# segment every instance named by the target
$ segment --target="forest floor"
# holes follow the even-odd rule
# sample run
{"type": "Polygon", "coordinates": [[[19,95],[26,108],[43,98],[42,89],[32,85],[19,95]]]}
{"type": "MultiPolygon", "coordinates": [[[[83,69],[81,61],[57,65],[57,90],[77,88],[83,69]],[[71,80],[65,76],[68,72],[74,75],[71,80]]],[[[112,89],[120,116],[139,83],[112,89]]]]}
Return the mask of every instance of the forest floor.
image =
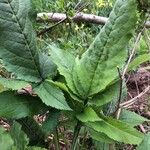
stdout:
{"type": "MultiPolygon", "coordinates": [[[[138,97],[137,98],[134,104],[131,105],[128,109],[129,109],[149,119],[150,119],[150,66],[146,66],[148,67],[143,67],[139,68],[137,72],[133,73],[127,75],[128,79],[127,80],[128,96],[127,100],[133,99],[134,97],[138,97]],[[144,93],[142,92],[146,90],[144,89],[147,89],[148,90],[144,93]],[[142,93],[144,94],[141,94],[142,93]]],[[[150,131],[150,126],[148,127],[145,126],[142,130],[142,132],[145,132],[150,131]]]]}
{"type": "MultiPolygon", "coordinates": [[[[136,97],[138,97],[137,98],[133,104],[128,107],[129,110],[133,111],[142,116],[148,119],[150,119],[150,67],[149,65],[147,66],[148,65],[141,67],[135,72],[133,72],[127,75],[127,82],[128,94],[127,101],[128,101],[136,97]],[[144,89],[149,89],[145,92],[142,92],[146,90],[144,89]]],[[[150,132],[150,122],[147,122],[142,124],[137,127],[141,132],[146,133],[150,132]]],[[[136,148],[132,145],[125,145],[123,149],[124,150],[133,150],[136,148]]],[[[120,150],[122,150],[121,148],[120,150]]]]}

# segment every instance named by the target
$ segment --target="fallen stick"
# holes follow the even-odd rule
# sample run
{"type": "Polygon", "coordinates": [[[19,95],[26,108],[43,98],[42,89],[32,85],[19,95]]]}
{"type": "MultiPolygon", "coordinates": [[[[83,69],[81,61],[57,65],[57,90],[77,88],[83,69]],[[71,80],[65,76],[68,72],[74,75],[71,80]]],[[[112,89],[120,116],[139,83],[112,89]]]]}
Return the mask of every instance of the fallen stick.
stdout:
{"type": "MultiPolygon", "coordinates": [[[[70,21],[67,18],[71,19],[73,22],[78,23],[80,22],[83,23],[81,22],[86,23],[91,23],[100,25],[104,25],[108,20],[108,18],[106,17],[99,16],[91,14],[86,14],[81,12],[79,13],[78,13],[74,16],[73,17],[69,17],[65,14],[61,13],[38,13],[37,16],[37,21],[40,22],[58,22],[62,20],[70,21]]],[[[145,25],[146,28],[150,28],[150,21],[147,21],[145,25]]]]}
{"type": "Polygon", "coordinates": [[[128,101],[121,103],[120,106],[122,108],[127,108],[129,106],[133,104],[140,98],[150,90],[150,86],[148,86],[145,90],[135,97],[128,101]]]}

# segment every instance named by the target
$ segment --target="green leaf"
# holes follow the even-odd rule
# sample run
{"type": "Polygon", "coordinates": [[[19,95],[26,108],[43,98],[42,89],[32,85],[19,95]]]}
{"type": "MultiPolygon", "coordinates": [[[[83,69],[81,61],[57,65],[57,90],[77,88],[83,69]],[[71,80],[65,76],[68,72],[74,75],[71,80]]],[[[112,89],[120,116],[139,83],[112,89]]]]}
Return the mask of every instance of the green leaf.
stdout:
{"type": "Polygon", "coordinates": [[[83,100],[78,97],[70,91],[69,90],[67,86],[65,86],[67,85],[61,82],[56,82],[58,81],[53,82],[52,80],[46,80],[51,83],[52,83],[58,87],[63,91],[67,92],[73,100],[80,101],[78,102],[83,102],[83,100]]]}
{"type": "Polygon", "coordinates": [[[47,136],[51,134],[58,124],[59,120],[58,120],[60,115],[60,111],[56,110],[49,110],[49,112],[46,116],[46,120],[41,124],[43,125],[39,125],[33,118],[29,117],[24,118],[17,120],[22,126],[22,130],[26,133],[30,140],[29,146],[30,145],[36,145],[44,147],[48,145],[47,141],[46,143],[45,140],[46,138],[47,140],[47,136]]]}
{"type": "MultiPolygon", "coordinates": [[[[95,149],[96,150],[110,150],[109,144],[108,143],[104,143],[96,141],[93,141],[95,149]]],[[[113,150],[115,150],[114,148],[113,150]]]]}
{"type": "MultiPolygon", "coordinates": [[[[147,37],[148,34],[150,34],[146,31],[144,31],[141,37],[139,42],[136,47],[136,52],[137,56],[145,54],[149,52],[149,46],[148,45],[149,41],[147,37]]],[[[134,43],[135,42],[131,43],[134,44],[134,43]]],[[[144,19],[143,17],[142,19],[144,19]]]]}
{"type": "Polygon", "coordinates": [[[39,114],[41,111],[46,109],[46,107],[38,98],[30,96],[18,95],[13,92],[9,91],[5,91],[7,92],[0,93],[0,117],[10,118],[15,119],[17,119],[28,116],[32,116],[36,114],[39,114]]]}
{"type": "Polygon", "coordinates": [[[64,76],[68,86],[70,88],[73,93],[78,95],[78,91],[76,90],[72,76],[72,74],[75,62],[75,58],[72,54],[67,51],[60,49],[55,46],[53,46],[49,45],[51,57],[54,63],[58,66],[58,71],[59,69],[60,74],[64,76]]]}
{"type": "Polygon", "coordinates": [[[87,107],[84,112],[76,116],[82,123],[83,121],[85,125],[94,130],[97,132],[103,133],[109,137],[110,138],[116,141],[121,142],[127,143],[130,144],[139,144],[142,140],[143,138],[143,134],[142,134],[135,129],[133,128],[129,125],[125,123],[115,119],[109,118],[111,117],[106,117],[102,115],[101,114],[97,115],[92,108],[88,108],[88,112],[87,109],[87,107]],[[99,121],[97,121],[98,119],[98,115],[99,117],[99,121]],[[95,116],[96,118],[96,119],[94,118],[95,116]]]}
{"type": "Polygon", "coordinates": [[[129,144],[138,144],[142,141],[143,137],[143,134],[142,134],[135,129],[133,128],[129,125],[120,121],[107,117],[101,116],[102,121],[96,122],[88,122],[84,124],[86,125],[94,130],[98,132],[101,132],[105,134],[110,138],[119,142],[121,142],[129,144]]]}
{"type": "Polygon", "coordinates": [[[4,88],[12,89],[13,90],[18,90],[29,86],[31,85],[27,82],[20,80],[16,79],[12,79],[2,78],[0,76],[0,84],[4,86],[4,88]]]}
{"type": "Polygon", "coordinates": [[[114,83],[113,85],[111,85],[103,91],[93,96],[92,99],[89,99],[89,104],[92,105],[98,106],[98,107],[106,104],[110,102],[115,99],[118,99],[120,86],[119,83],[120,82],[118,82],[114,83]]]}
{"type": "Polygon", "coordinates": [[[11,150],[12,147],[14,142],[13,141],[11,137],[4,129],[0,127],[0,148],[2,148],[2,150],[11,150]]]}
{"type": "Polygon", "coordinates": [[[97,141],[103,142],[106,143],[115,143],[115,141],[110,138],[105,134],[100,132],[97,132],[93,130],[90,130],[90,135],[92,138],[93,139],[97,141]]]}
{"type": "Polygon", "coordinates": [[[21,129],[21,125],[19,123],[15,122],[11,127],[10,132],[10,134],[12,138],[14,141],[14,146],[15,146],[17,150],[24,150],[25,149],[27,144],[28,144],[28,139],[26,135],[21,129]]]}
{"type": "Polygon", "coordinates": [[[124,0],[117,0],[115,5],[111,13],[108,21],[97,36],[86,52],[82,55],[81,59],[77,59],[75,69],[76,67],[76,71],[72,72],[74,73],[74,81],[76,88],[81,93],[84,98],[86,98],[103,90],[117,78],[118,76],[117,66],[121,69],[125,63],[125,61],[127,57],[127,53],[126,46],[128,45],[129,41],[131,38],[137,22],[137,1],[135,0],[126,1],[124,0]]]}
{"type": "Polygon", "coordinates": [[[141,144],[138,146],[136,150],[149,150],[150,148],[150,134],[149,132],[146,136],[145,134],[145,137],[141,144]]]}
{"type": "Polygon", "coordinates": [[[31,8],[30,4],[30,0],[1,0],[0,3],[0,58],[2,59],[5,66],[7,70],[15,74],[18,78],[18,79],[22,79],[28,81],[37,82],[41,81],[40,69],[39,64],[39,55],[36,46],[36,39],[35,34],[33,31],[32,25],[29,19],[28,15],[31,8]]]}
{"type": "Polygon", "coordinates": [[[48,142],[45,142],[46,135],[45,132],[44,133],[41,127],[34,119],[30,117],[25,117],[27,118],[22,118],[18,120],[17,121],[22,125],[22,129],[27,135],[29,139],[29,145],[32,146],[41,146],[43,147],[48,146],[47,143],[48,142]]]}
{"type": "Polygon", "coordinates": [[[57,73],[57,69],[56,65],[52,62],[51,58],[45,54],[41,53],[40,52],[39,58],[40,56],[40,67],[41,75],[44,79],[48,77],[54,78],[55,77],[57,73]]]}
{"type": "Polygon", "coordinates": [[[77,118],[83,122],[90,122],[101,121],[101,120],[94,110],[90,107],[86,107],[83,112],[80,113],[76,115],[77,118]]]}
{"type": "Polygon", "coordinates": [[[132,112],[128,110],[123,109],[121,112],[120,117],[119,119],[124,122],[125,122],[134,127],[135,126],[139,125],[146,121],[150,121],[149,120],[139,115],[134,112],[132,112]]]}
{"type": "Polygon", "coordinates": [[[142,54],[144,55],[140,55],[135,58],[130,64],[128,68],[128,72],[129,71],[136,68],[137,67],[141,64],[145,62],[150,61],[150,54],[142,54]]]}
{"type": "MultiPolygon", "coordinates": [[[[108,115],[113,114],[116,110],[118,106],[119,101],[117,100],[119,100],[119,96],[120,89],[118,86],[118,91],[116,91],[116,94],[118,94],[118,96],[114,97],[116,96],[113,97],[112,101],[109,102],[111,103],[107,103],[107,104],[103,106],[103,113],[108,116],[108,115]]],[[[125,100],[127,96],[127,90],[126,83],[125,82],[121,83],[123,84],[122,87],[122,92],[120,102],[123,102],[124,98],[125,100]]],[[[115,95],[115,93],[113,94],[115,95]]]]}
{"type": "Polygon", "coordinates": [[[47,106],[50,106],[58,109],[65,110],[71,110],[71,109],[66,102],[65,98],[61,90],[53,84],[49,82],[46,81],[40,84],[40,85],[33,89],[35,92],[47,106]]]}
{"type": "Polygon", "coordinates": [[[54,130],[54,128],[55,130],[58,124],[60,115],[60,111],[56,110],[49,110],[51,111],[47,114],[46,119],[43,123],[42,125],[42,129],[45,133],[47,135],[53,132],[54,130]]]}

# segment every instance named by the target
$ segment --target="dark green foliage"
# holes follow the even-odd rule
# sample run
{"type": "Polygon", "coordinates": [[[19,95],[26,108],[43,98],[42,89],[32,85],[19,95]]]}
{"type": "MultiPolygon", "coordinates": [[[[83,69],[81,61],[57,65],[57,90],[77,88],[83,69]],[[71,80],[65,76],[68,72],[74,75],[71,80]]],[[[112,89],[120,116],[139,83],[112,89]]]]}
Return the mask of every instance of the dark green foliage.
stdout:
{"type": "Polygon", "coordinates": [[[36,91],[35,92],[47,106],[50,106],[58,109],[65,110],[71,110],[71,109],[68,105],[65,100],[65,98],[61,90],[52,83],[46,81],[44,82],[32,90],[36,91]]]}
{"type": "Polygon", "coordinates": [[[2,58],[3,62],[8,70],[12,72],[20,79],[28,81],[33,81],[38,82],[42,80],[41,74],[40,72],[39,55],[36,46],[36,41],[35,34],[33,31],[32,25],[29,19],[29,15],[28,14],[31,8],[30,5],[30,0],[21,1],[21,6],[19,0],[1,0],[0,3],[0,50],[1,48],[0,54],[0,58],[2,58]]]}
{"type": "Polygon", "coordinates": [[[49,110],[49,111],[46,115],[45,113],[46,118],[44,122],[43,121],[42,125],[39,125],[33,118],[29,117],[24,118],[17,120],[22,126],[22,130],[26,133],[29,139],[29,145],[32,146],[37,145],[43,147],[48,147],[48,143],[46,141],[47,137],[55,131],[55,129],[57,126],[59,122],[58,120],[60,116],[60,111],[56,110],[52,109],[54,110],[49,110]]]}
{"type": "Polygon", "coordinates": [[[30,86],[31,85],[27,82],[21,80],[13,79],[0,78],[0,83],[4,88],[14,90],[19,90],[26,87],[30,86]]]}
{"type": "Polygon", "coordinates": [[[31,96],[19,95],[17,93],[9,91],[6,91],[0,94],[0,115],[1,117],[17,119],[26,117],[27,116],[32,116],[36,114],[40,113],[47,110],[47,106],[42,103],[41,100],[31,96]]]}
{"type": "Polygon", "coordinates": [[[0,128],[0,148],[2,148],[4,150],[45,150],[44,148],[36,147],[28,147],[29,140],[28,140],[27,136],[21,129],[21,125],[19,123],[15,122],[14,122],[10,130],[10,132],[4,131],[4,129],[2,128],[0,128]]]}
{"type": "Polygon", "coordinates": [[[54,131],[59,123],[60,113],[60,111],[56,110],[50,110],[50,112],[46,115],[46,119],[42,125],[42,129],[45,133],[46,135],[54,132],[54,131]]]}
{"type": "Polygon", "coordinates": [[[25,134],[21,129],[21,125],[19,123],[15,122],[11,127],[10,134],[12,138],[14,141],[14,146],[15,146],[17,150],[21,150],[25,149],[26,145],[28,144],[28,140],[26,135],[25,134]]]}
{"type": "Polygon", "coordinates": [[[41,74],[44,79],[48,77],[53,78],[56,76],[57,72],[57,67],[56,66],[52,61],[49,56],[45,55],[47,54],[40,53],[40,57],[39,55],[40,59],[40,68],[41,74]]]}
{"type": "Polygon", "coordinates": [[[22,4],[20,6],[20,1],[18,0],[11,1],[4,0],[0,1],[0,13],[1,11],[0,20],[0,50],[1,48],[0,55],[0,59],[1,57],[5,66],[8,71],[12,72],[20,79],[33,82],[39,82],[43,79],[45,79],[48,75],[53,76],[55,75],[56,70],[56,66],[50,61],[46,55],[42,54],[37,50],[36,39],[35,33],[34,33],[31,21],[30,22],[29,15],[31,7],[30,0],[21,1],[22,4]],[[46,66],[48,65],[52,66],[49,68],[46,66]],[[45,67],[45,69],[43,72],[43,67],[45,67]]]}
{"type": "Polygon", "coordinates": [[[35,145],[43,147],[47,147],[48,145],[49,144],[45,142],[46,136],[46,135],[42,130],[42,129],[38,123],[32,118],[30,117],[25,117],[27,118],[23,118],[19,120],[17,120],[22,126],[22,130],[26,133],[29,139],[29,145],[31,146],[35,146],[35,145]]]}

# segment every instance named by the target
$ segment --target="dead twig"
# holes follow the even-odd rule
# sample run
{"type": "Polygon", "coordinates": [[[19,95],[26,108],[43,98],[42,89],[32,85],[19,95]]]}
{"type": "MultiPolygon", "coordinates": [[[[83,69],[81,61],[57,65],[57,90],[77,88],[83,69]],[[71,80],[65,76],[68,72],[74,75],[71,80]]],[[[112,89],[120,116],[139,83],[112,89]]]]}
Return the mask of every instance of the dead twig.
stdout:
{"type": "Polygon", "coordinates": [[[145,134],[146,132],[145,127],[144,129],[143,125],[139,125],[140,128],[143,133],[145,134]]]}
{"type": "MultiPolygon", "coordinates": [[[[92,14],[88,14],[80,12],[78,13],[76,13],[75,16],[71,17],[69,17],[73,22],[78,23],[78,22],[83,23],[91,23],[100,25],[104,25],[108,20],[108,18],[106,17],[99,16],[92,14]]],[[[37,16],[37,21],[40,22],[58,22],[67,18],[67,15],[63,13],[46,13],[42,12],[44,13],[38,13],[37,16]]],[[[147,21],[145,24],[146,29],[147,28],[150,28],[150,21],[147,21]]]]}
{"type": "Polygon", "coordinates": [[[133,104],[140,98],[150,90],[150,86],[148,86],[145,90],[135,97],[128,101],[121,103],[120,106],[122,108],[127,108],[133,104]]]}

